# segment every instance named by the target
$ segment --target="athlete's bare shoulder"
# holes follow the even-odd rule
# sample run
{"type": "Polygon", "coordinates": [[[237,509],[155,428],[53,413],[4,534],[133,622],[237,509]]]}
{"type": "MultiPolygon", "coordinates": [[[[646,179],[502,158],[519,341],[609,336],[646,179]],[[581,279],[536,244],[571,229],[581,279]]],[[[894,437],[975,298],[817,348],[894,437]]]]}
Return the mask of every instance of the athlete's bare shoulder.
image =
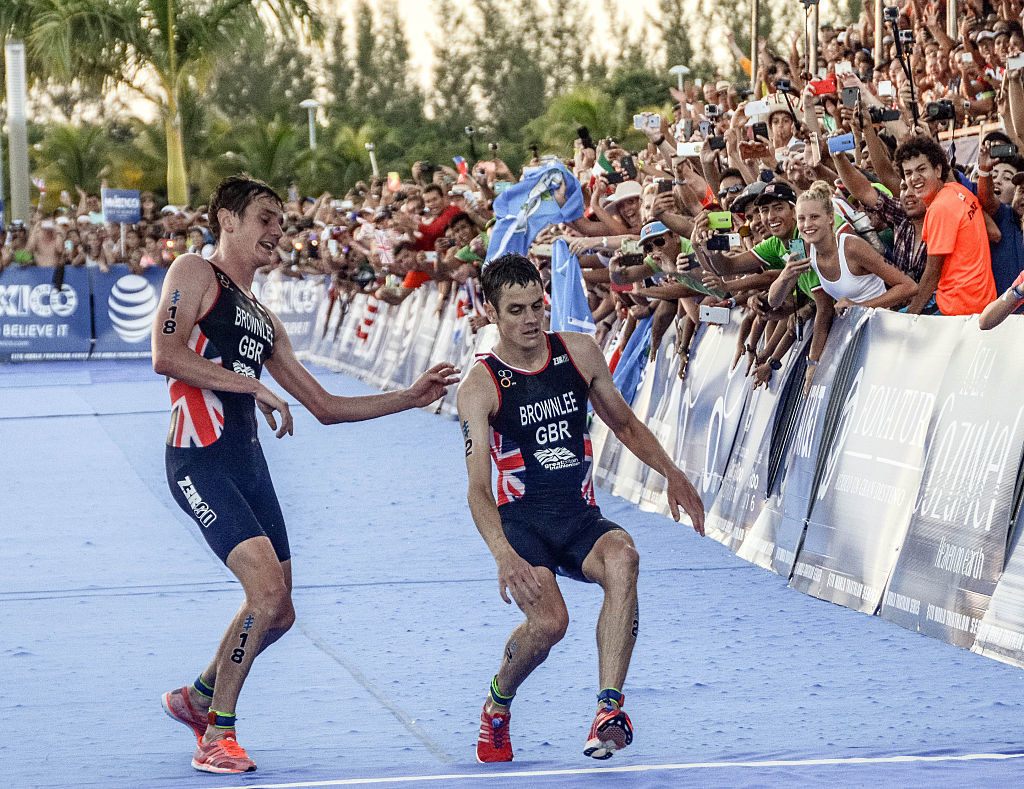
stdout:
{"type": "Polygon", "coordinates": [[[594,377],[601,369],[607,369],[603,354],[594,339],[588,334],[577,332],[558,332],[558,335],[564,344],[576,367],[589,383],[594,377]]]}
{"type": "Polygon", "coordinates": [[[458,389],[458,400],[460,404],[471,404],[477,407],[483,407],[490,413],[496,412],[498,404],[498,398],[497,389],[486,363],[481,360],[476,360],[464,375],[458,389]]]}
{"type": "Polygon", "coordinates": [[[186,253],[177,257],[170,265],[167,276],[184,277],[197,284],[212,282],[215,278],[214,269],[210,262],[195,253],[186,253]]]}

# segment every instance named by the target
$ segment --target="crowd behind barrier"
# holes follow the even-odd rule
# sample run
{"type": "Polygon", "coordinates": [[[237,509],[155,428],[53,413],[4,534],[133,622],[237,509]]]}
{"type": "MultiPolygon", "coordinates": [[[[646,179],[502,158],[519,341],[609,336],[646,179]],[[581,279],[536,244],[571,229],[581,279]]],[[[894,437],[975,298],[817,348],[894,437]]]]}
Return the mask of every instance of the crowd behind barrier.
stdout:
{"type": "MultiPolygon", "coordinates": [[[[909,315],[857,308],[838,319],[829,336],[819,372],[806,395],[802,386],[807,339],[786,354],[781,371],[765,386],[752,388],[733,358],[738,324],[700,326],[689,374],[683,381],[676,375],[677,350],[669,335],[665,353],[640,362],[640,379],[628,395],[635,413],[646,422],[695,484],[706,506],[708,535],[751,562],[789,578],[792,588],[1015,665],[1024,666],[1024,549],[1019,550],[1021,465],[1024,458],[1024,404],[1004,395],[1024,386],[1024,368],[1004,362],[1021,342],[1024,326],[1016,317],[991,333],[979,332],[976,318],[909,315]]],[[[345,306],[321,304],[308,359],[386,390],[406,386],[425,365],[446,358],[465,368],[497,340],[492,327],[473,335],[453,298],[437,311],[432,286],[398,306],[382,306],[367,331],[361,331],[369,296],[357,295],[345,306]]],[[[668,515],[662,477],[634,459],[595,417],[591,430],[597,484],[647,510],[668,515]]],[[[437,406],[437,412],[455,418],[454,391],[437,406]]]]}
{"type": "MultiPolygon", "coordinates": [[[[476,280],[486,262],[508,251],[527,255],[543,274],[556,325],[591,329],[607,352],[614,382],[698,486],[708,511],[708,532],[740,555],[791,579],[792,587],[1024,666],[1024,602],[1016,524],[1019,509],[1020,421],[1002,392],[1018,390],[1012,357],[1017,318],[995,329],[1024,303],[1024,61],[1023,0],[960,0],[949,26],[946,4],[901,0],[887,10],[880,48],[867,6],[854,26],[821,25],[815,57],[760,42],[755,64],[728,42],[754,88],[719,78],[670,90],[662,105],[638,112],[622,138],[595,139],[585,126],[553,153],[538,150],[518,173],[499,158],[430,163],[357,184],[340,197],[287,195],[274,262],[260,271],[259,294],[281,317],[299,352],[380,388],[408,385],[429,364],[447,359],[465,368],[493,339],[476,280]]],[[[0,359],[146,355],[145,337],[163,270],[188,251],[210,257],[216,241],[206,207],[158,206],[153,194],[139,195],[139,222],[119,226],[101,196],[79,192],[77,204],[66,194],[55,217],[36,211],[27,227],[11,222],[0,250],[0,359]]],[[[647,508],[663,511],[662,478],[640,465],[595,423],[595,476],[600,485],[647,508]]],[[[454,415],[454,392],[438,408],[454,415]]]]}

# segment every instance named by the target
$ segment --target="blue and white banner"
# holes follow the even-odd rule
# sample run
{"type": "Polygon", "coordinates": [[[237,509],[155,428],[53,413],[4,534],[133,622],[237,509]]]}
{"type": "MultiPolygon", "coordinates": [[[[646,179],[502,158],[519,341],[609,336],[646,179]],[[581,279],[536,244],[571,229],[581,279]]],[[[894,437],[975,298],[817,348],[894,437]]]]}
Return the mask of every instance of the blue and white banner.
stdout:
{"type": "Polygon", "coordinates": [[[125,265],[115,265],[105,274],[94,268],[89,270],[92,280],[95,340],[93,356],[97,358],[141,358],[151,356],[151,329],[159,301],[165,270],[159,267],[146,268],[142,275],[132,274],[125,265]]]}
{"type": "Polygon", "coordinates": [[[0,274],[0,360],[13,361],[88,358],[91,346],[90,286],[87,269],[68,267],[64,268],[63,283],[60,291],[53,287],[55,269],[34,267],[24,268],[10,266],[0,274]]]}
{"type": "Polygon", "coordinates": [[[526,176],[521,181],[497,196],[492,206],[498,221],[492,230],[486,258],[488,262],[507,253],[526,254],[533,240],[540,231],[549,224],[570,222],[583,217],[583,197],[580,182],[559,162],[549,164],[526,176]],[[561,205],[556,201],[555,194],[564,186],[564,201],[561,205]]]}
{"type": "Polygon", "coordinates": [[[312,348],[314,340],[314,328],[317,322],[318,311],[326,301],[330,280],[327,275],[312,275],[299,278],[288,277],[275,270],[269,275],[257,274],[252,285],[253,295],[280,319],[296,352],[304,352],[312,348]]]}
{"type": "Polygon", "coordinates": [[[139,222],[141,218],[141,202],[139,190],[116,189],[107,188],[101,191],[102,210],[104,221],[110,223],[133,224],[139,222]]]}
{"type": "Polygon", "coordinates": [[[643,373],[648,361],[652,330],[652,317],[648,316],[637,322],[633,332],[630,336],[621,355],[613,375],[613,382],[627,403],[632,403],[636,395],[643,373]]]}
{"type": "Polygon", "coordinates": [[[584,289],[582,273],[577,257],[569,251],[568,245],[564,239],[560,238],[553,243],[551,269],[551,317],[550,326],[552,331],[570,331],[587,333],[593,336],[597,331],[584,289]]]}

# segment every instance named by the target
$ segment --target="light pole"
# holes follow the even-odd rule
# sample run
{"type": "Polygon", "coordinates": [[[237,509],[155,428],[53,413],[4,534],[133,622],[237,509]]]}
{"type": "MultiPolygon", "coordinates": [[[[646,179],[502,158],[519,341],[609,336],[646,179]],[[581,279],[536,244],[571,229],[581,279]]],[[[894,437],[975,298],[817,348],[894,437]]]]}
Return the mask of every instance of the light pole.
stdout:
{"type": "Polygon", "coordinates": [[[26,68],[24,43],[20,40],[8,39],[5,49],[8,113],[10,170],[11,193],[10,218],[28,223],[30,216],[29,189],[29,170],[26,103],[26,68]]]}
{"type": "Polygon", "coordinates": [[[669,70],[669,73],[677,77],[677,86],[679,91],[683,91],[683,77],[690,74],[691,70],[686,66],[681,64],[672,66],[669,70]]]}
{"type": "Polygon", "coordinates": [[[373,142],[368,142],[363,145],[368,152],[368,154],[370,159],[372,174],[375,178],[379,177],[379,172],[375,154],[375,146],[373,142]]]}
{"type": "Polygon", "coordinates": [[[310,150],[316,150],[315,114],[320,105],[316,99],[311,98],[302,101],[299,105],[301,109],[306,109],[308,113],[308,124],[309,146],[310,150]]]}

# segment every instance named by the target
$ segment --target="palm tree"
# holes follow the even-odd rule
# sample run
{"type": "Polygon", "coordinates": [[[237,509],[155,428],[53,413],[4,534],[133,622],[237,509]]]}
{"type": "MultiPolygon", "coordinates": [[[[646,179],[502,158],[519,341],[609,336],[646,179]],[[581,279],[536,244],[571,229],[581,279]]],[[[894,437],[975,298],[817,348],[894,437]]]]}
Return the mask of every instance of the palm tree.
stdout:
{"type": "Polygon", "coordinates": [[[25,34],[27,47],[36,64],[47,62],[47,75],[70,82],[73,78],[90,84],[125,85],[160,108],[165,130],[168,202],[182,205],[189,202],[180,96],[187,87],[201,89],[219,55],[267,36],[267,23],[276,27],[279,33],[294,41],[320,37],[322,31],[308,0],[149,0],[143,4],[135,0],[2,0],[18,7],[18,13],[11,13],[11,30],[25,34]]]}
{"type": "Polygon", "coordinates": [[[37,146],[42,161],[38,163],[53,193],[65,189],[71,191],[78,187],[92,194],[98,194],[102,177],[106,177],[110,162],[109,156],[111,144],[104,128],[98,125],[86,125],[54,124],[49,126],[43,139],[37,146]]]}
{"type": "Polygon", "coordinates": [[[303,137],[288,122],[276,117],[268,123],[261,121],[247,124],[242,128],[235,128],[233,148],[223,155],[235,169],[241,169],[282,191],[297,177],[297,172],[304,164],[310,153],[303,146],[303,137]]]}

